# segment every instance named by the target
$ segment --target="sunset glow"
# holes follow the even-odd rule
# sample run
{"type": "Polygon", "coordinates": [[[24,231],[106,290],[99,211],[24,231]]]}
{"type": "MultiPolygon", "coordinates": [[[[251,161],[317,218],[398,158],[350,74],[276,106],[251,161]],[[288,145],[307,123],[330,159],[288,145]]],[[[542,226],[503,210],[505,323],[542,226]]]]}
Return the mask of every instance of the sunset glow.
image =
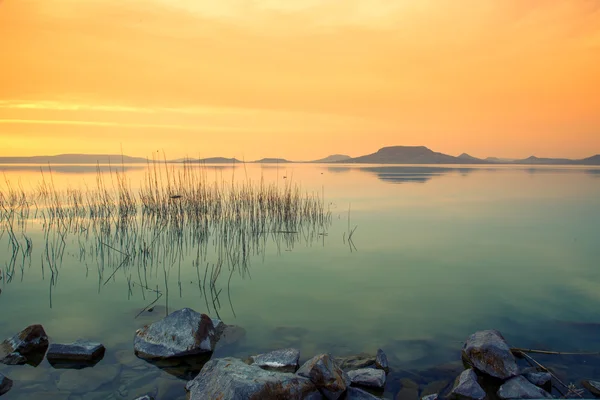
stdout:
{"type": "Polygon", "coordinates": [[[281,157],[295,160],[314,159],[337,153],[359,156],[389,145],[424,145],[436,151],[457,155],[465,151],[475,156],[584,158],[600,152],[600,4],[594,0],[307,0],[5,0],[0,2],[0,51],[3,57],[0,78],[0,156],[50,155],[64,153],[120,153],[143,157],[160,149],[170,158],[187,156],[246,158],[281,157]]]}

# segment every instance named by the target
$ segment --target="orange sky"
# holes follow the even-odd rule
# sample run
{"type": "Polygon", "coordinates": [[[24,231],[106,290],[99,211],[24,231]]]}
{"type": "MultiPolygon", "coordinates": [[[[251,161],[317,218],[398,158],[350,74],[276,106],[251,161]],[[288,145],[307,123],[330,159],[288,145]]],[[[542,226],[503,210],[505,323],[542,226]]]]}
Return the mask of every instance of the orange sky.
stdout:
{"type": "Polygon", "coordinates": [[[161,149],[170,159],[182,156],[222,156],[254,159],[267,156],[312,160],[335,152],[359,156],[389,145],[425,145],[437,151],[457,155],[464,151],[476,156],[562,156],[580,158],[600,153],[600,1],[594,0],[114,0],[0,0],[0,156],[70,153],[120,153],[142,157],[161,149]]]}

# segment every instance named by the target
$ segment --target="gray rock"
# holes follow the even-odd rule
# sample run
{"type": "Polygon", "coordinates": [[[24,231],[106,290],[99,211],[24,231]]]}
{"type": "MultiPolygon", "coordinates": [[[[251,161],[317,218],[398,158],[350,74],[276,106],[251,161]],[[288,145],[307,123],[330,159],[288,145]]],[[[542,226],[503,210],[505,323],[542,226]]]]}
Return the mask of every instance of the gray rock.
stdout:
{"type": "Polygon", "coordinates": [[[351,381],[351,384],[355,385],[378,388],[385,388],[386,376],[385,371],[380,369],[366,368],[362,369],[354,370],[347,373],[351,381]]]}
{"type": "Polygon", "coordinates": [[[521,372],[522,376],[526,378],[530,382],[535,385],[539,387],[545,388],[551,386],[552,375],[548,372],[542,372],[538,371],[534,368],[530,368],[525,370],[521,372]]]}
{"type": "Polygon", "coordinates": [[[505,340],[499,332],[494,330],[478,331],[469,337],[463,347],[462,352],[463,358],[477,370],[490,376],[504,380],[518,375],[518,368],[515,358],[505,340]]]}
{"type": "Polygon", "coordinates": [[[189,392],[189,400],[221,399],[242,400],[254,400],[275,398],[296,399],[307,399],[316,400],[321,398],[319,391],[310,380],[294,374],[269,371],[253,365],[248,365],[239,359],[231,358],[224,358],[220,359],[213,359],[206,363],[196,378],[188,382],[186,388],[189,392]]]}
{"type": "Polygon", "coordinates": [[[51,363],[68,362],[96,362],[101,360],[105,353],[105,347],[100,343],[83,340],[78,340],[73,343],[67,344],[51,344],[46,355],[47,360],[51,363]]]}
{"type": "Polygon", "coordinates": [[[485,392],[478,382],[476,373],[471,369],[467,369],[460,374],[454,387],[450,393],[450,397],[456,399],[464,399],[483,400],[486,396],[485,392]]]}
{"type": "Polygon", "coordinates": [[[424,396],[420,399],[423,400],[438,400],[438,394],[432,394],[430,395],[424,396]]]}
{"type": "Polygon", "coordinates": [[[155,400],[153,396],[149,395],[145,395],[140,397],[139,397],[134,400],[155,400]]]}
{"type": "Polygon", "coordinates": [[[360,353],[360,354],[342,357],[335,357],[336,362],[344,371],[353,370],[369,367],[372,367],[376,365],[376,357],[365,353],[360,353]]]}
{"type": "Polygon", "coordinates": [[[384,353],[382,349],[378,349],[375,361],[376,368],[383,370],[387,373],[388,371],[389,373],[389,366],[386,354],[384,353]]]}
{"type": "Polygon", "coordinates": [[[590,391],[593,395],[598,396],[600,397],[600,381],[585,380],[582,382],[585,388],[590,391]]]}
{"type": "MultiPolygon", "coordinates": [[[[217,343],[214,350],[216,351],[222,348],[227,348],[225,347],[231,346],[241,341],[246,335],[246,330],[240,326],[232,325],[228,325],[222,324],[219,330],[217,326],[217,331],[222,331],[219,335],[217,343]]],[[[217,321],[216,319],[212,321],[217,321]]]]}
{"type": "Polygon", "coordinates": [[[250,357],[252,364],[264,369],[285,372],[296,372],[299,366],[298,364],[300,355],[300,351],[292,348],[277,350],[271,352],[250,357]]]}
{"type": "Polygon", "coordinates": [[[1,373],[0,374],[0,396],[6,393],[12,388],[13,382],[13,381],[8,378],[1,373]]]}
{"type": "Polygon", "coordinates": [[[349,377],[329,354],[322,354],[314,357],[303,364],[297,372],[298,375],[308,378],[320,391],[327,399],[335,400],[341,397],[351,382],[349,377]]]}
{"type": "Polygon", "coordinates": [[[200,314],[189,308],[184,308],[170,314],[166,317],[137,331],[134,340],[134,350],[136,355],[141,358],[151,360],[158,360],[212,352],[218,339],[218,333],[217,328],[221,330],[222,323],[218,320],[213,320],[205,314],[200,314]]]}
{"type": "Polygon", "coordinates": [[[527,379],[522,376],[517,376],[504,383],[498,390],[497,395],[502,399],[536,399],[553,398],[549,393],[528,381],[527,379]]]}
{"type": "Polygon", "coordinates": [[[31,325],[16,335],[6,340],[0,344],[0,362],[5,364],[14,365],[20,365],[28,363],[32,363],[39,364],[48,347],[48,338],[42,326],[40,325],[31,325]]]}
{"type": "Polygon", "coordinates": [[[119,374],[120,370],[120,367],[116,365],[100,365],[100,364],[92,368],[78,369],[66,369],[60,376],[60,378],[57,383],[57,387],[60,391],[69,392],[75,394],[81,394],[93,392],[105,385],[113,382],[119,374]]]}
{"type": "Polygon", "coordinates": [[[379,400],[379,398],[361,389],[353,387],[349,387],[346,392],[346,396],[345,399],[348,400],[379,400]]]}

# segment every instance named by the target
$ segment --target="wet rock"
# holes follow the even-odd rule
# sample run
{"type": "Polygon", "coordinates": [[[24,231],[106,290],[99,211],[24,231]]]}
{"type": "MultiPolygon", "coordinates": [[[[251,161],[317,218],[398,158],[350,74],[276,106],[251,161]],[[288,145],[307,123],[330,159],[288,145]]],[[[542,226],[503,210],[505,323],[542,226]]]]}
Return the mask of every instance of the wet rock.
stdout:
{"type": "Polygon", "coordinates": [[[73,369],[64,370],[57,383],[57,387],[60,391],[69,392],[75,394],[81,394],[93,392],[105,385],[113,382],[119,374],[120,370],[119,366],[115,365],[97,365],[99,366],[79,370],[73,369]]]}
{"type": "Polygon", "coordinates": [[[443,391],[449,384],[450,382],[446,380],[439,380],[428,383],[423,389],[421,395],[423,397],[435,394],[437,395],[443,391]]]}
{"type": "Polygon", "coordinates": [[[347,373],[353,385],[363,386],[383,389],[385,386],[386,376],[385,371],[380,369],[366,368],[354,370],[347,373]]]}
{"type": "Polygon", "coordinates": [[[153,396],[149,395],[146,395],[139,397],[134,400],[155,400],[155,398],[153,396]]]}
{"type": "Polygon", "coordinates": [[[11,380],[2,374],[0,372],[0,396],[6,393],[11,389],[13,384],[12,380],[11,380]]]}
{"type": "Polygon", "coordinates": [[[344,371],[353,370],[370,367],[376,366],[376,357],[365,353],[359,353],[361,354],[347,356],[343,357],[335,357],[336,362],[344,371]]]}
{"type": "Polygon", "coordinates": [[[248,365],[238,359],[232,358],[223,358],[221,359],[214,359],[206,363],[196,378],[186,384],[186,388],[189,392],[189,400],[200,400],[209,399],[254,400],[275,398],[296,399],[320,399],[321,395],[313,383],[308,379],[297,375],[264,370],[254,365],[248,365]]]}
{"type": "Polygon", "coordinates": [[[584,387],[594,395],[600,397],[600,381],[584,380],[582,383],[584,387]]]}
{"type": "Polygon", "coordinates": [[[297,372],[298,375],[309,378],[326,398],[332,400],[338,399],[345,392],[347,387],[350,386],[351,381],[348,375],[342,369],[330,354],[322,354],[314,357],[303,364],[297,372]]]}
{"type": "Polygon", "coordinates": [[[215,351],[219,350],[219,349],[231,346],[241,341],[246,335],[246,330],[240,326],[232,325],[228,325],[222,324],[223,327],[219,336],[218,341],[215,347],[215,351]]]}
{"type": "Polygon", "coordinates": [[[401,387],[400,391],[396,394],[395,400],[419,400],[419,385],[411,379],[407,378],[401,378],[400,381],[401,387]]]}
{"type": "Polygon", "coordinates": [[[353,387],[349,387],[346,392],[346,396],[345,399],[348,400],[378,400],[379,398],[361,389],[353,387]]]}
{"type": "Polygon", "coordinates": [[[7,339],[0,344],[0,362],[9,365],[20,365],[28,363],[34,365],[38,365],[43,359],[44,354],[48,347],[48,338],[42,326],[40,325],[31,325],[11,338],[7,339]]]}
{"type": "Polygon", "coordinates": [[[472,369],[467,369],[458,377],[454,387],[450,393],[450,397],[456,399],[462,399],[483,400],[486,396],[486,394],[482,387],[479,384],[477,380],[477,376],[472,369]]]}
{"type": "Polygon", "coordinates": [[[528,381],[527,379],[522,376],[518,376],[509,380],[502,385],[496,394],[502,399],[536,399],[553,398],[549,393],[528,381]]]}
{"type": "Polygon", "coordinates": [[[490,376],[504,380],[514,377],[518,374],[518,368],[515,358],[505,340],[499,332],[494,330],[478,331],[469,337],[463,347],[462,352],[463,359],[469,363],[475,369],[490,376]]]}
{"type": "Polygon", "coordinates": [[[438,394],[432,394],[428,395],[421,397],[421,400],[438,400],[438,394]]]}
{"type": "Polygon", "coordinates": [[[205,314],[200,314],[189,308],[184,308],[170,314],[166,317],[137,331],[134,340],[134,351],[138,357],[149,360],[160,360],[212,352],[218,339],[219,331],[224,328],[219,320],[213,320],[205,314]]]}
{"type": "Polygon", "coordinates": [[[375,364],[376,368],[383,370],[387,373],[388,371],[389,373],[389,367],[388,360],[386,355],[383,351],[382,349],[378,349],[375,361],[375,364]]]}
{"type": "Polygon", "coordinates": [[[51,344],[46,355],[47,360],[52,364],[62,364],[66,363],[83,364],[91,364],[99,362],[104,357],[105,351],[105,347],[100,343],[83,340],[78,340],[69,344],[51,344]]]}
{"type": "Polygon", "coordinates": [[[528,381],[537,386],[543,388],[547,390],[551,390],[551,383],[552,377],[549,372],[542,372],[538,371],[534,368],[533,368],[522,371],[522,376],[526,378],[528,381]]]}
{"type": "Polygon", "coordinates": [[[264,369],[285,372],[296,372],[299,366],[298,364],[300,355],[300,351],[292,348],[277,350],[271,352],[250,357],[252,364],[264,369]]]}

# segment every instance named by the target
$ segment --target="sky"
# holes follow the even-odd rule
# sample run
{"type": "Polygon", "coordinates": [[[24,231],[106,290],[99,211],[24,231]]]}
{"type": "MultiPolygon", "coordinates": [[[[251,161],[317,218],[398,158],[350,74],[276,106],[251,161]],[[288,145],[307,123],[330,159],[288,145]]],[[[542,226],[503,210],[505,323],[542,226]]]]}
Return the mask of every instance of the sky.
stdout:
{"type": "Polygon", "coordinates": [[[248,160],[270,156],[305,161],[337,153],[360,156],[389,145],[422,145],[454,156],[464,152],[476,156],[585,158],[600,151],[600,0],[107,0],[0,0],[0,156],[48,155],[66,153],[123,153],[133,156],[149,156],[158,150],[169,158],[225,156],[248,160]]]}

